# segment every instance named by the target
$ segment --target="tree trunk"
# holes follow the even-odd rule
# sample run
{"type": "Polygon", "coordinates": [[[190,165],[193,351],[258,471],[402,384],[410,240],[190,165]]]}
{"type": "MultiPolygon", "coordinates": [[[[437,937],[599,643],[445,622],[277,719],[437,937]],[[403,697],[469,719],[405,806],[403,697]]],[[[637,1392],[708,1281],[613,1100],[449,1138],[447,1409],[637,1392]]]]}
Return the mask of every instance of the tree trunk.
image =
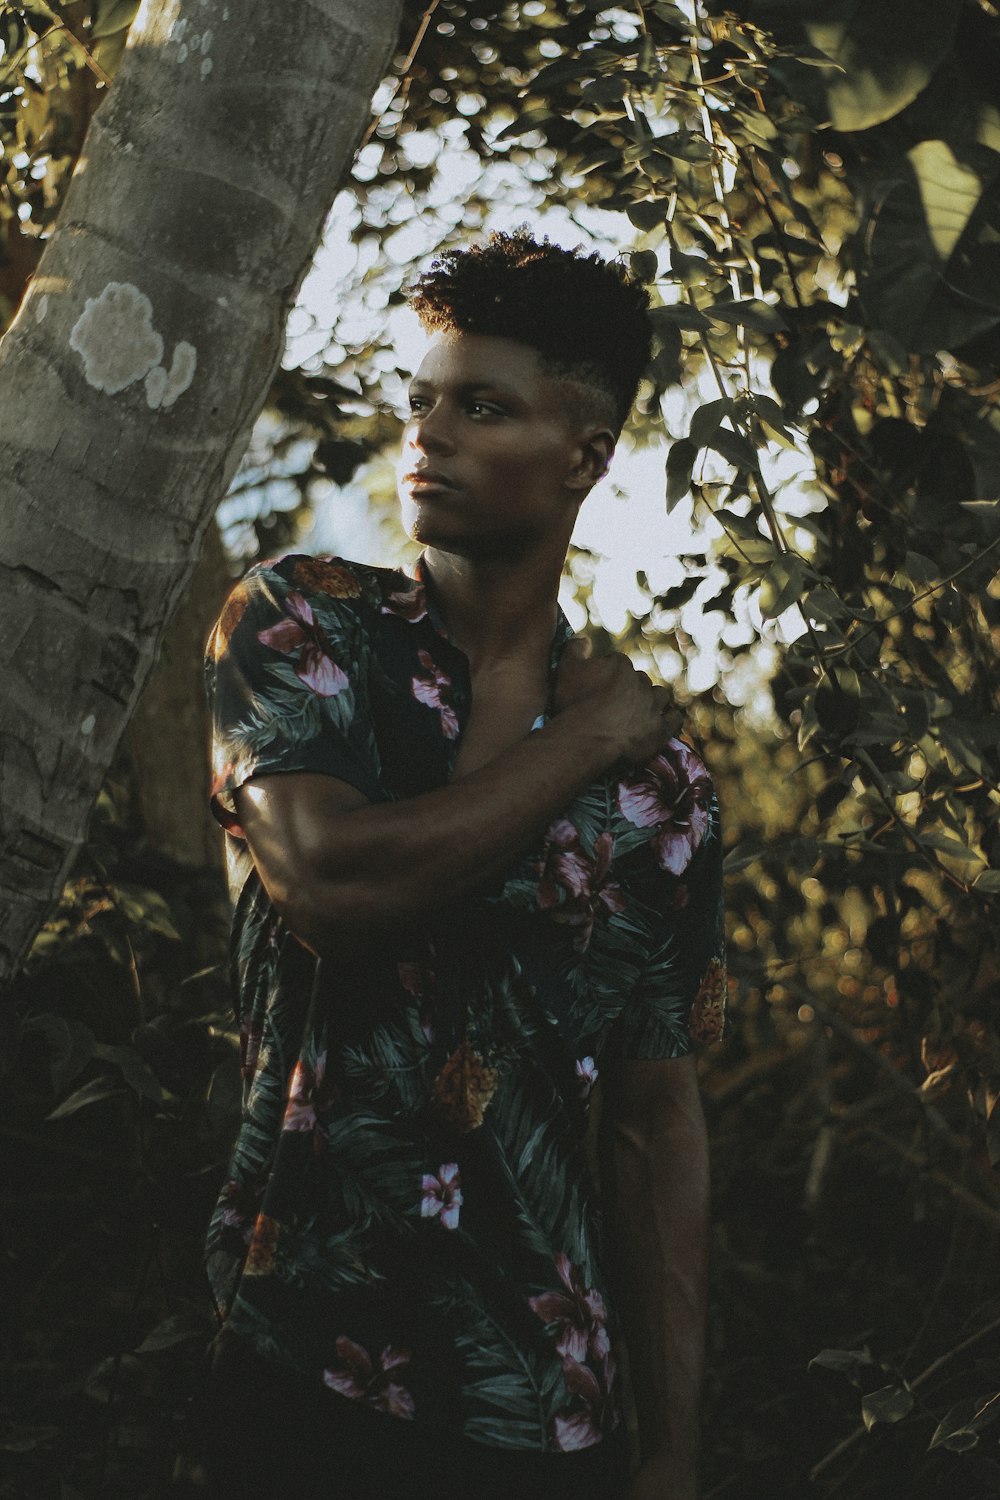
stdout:
{"type": "Polygon", "coordinates": [[[397,34],[403,0],[301,0],[285,7],[258,0],[144,0],[111,94],[92,122],[58,224],[0,353],[0,981],[13,973],[56,896],[83,836],[87,814],[157,653],[167,623],[193,572],[206,529],[238,463],[282,352],[285,319],[369,112],[370,100],[397,34]]]}
{"type": "Polygon", "coordinates": [[[185,865],[224,867],[223,833],[210,812],[209,714],[203,690],[204,645],[232,582],[217,526],[207,528],[202,555],[185,594],[166,631],[156,663],[130,719],[124,742],[132,764],[144,838],[154,849],[185,865]]]}

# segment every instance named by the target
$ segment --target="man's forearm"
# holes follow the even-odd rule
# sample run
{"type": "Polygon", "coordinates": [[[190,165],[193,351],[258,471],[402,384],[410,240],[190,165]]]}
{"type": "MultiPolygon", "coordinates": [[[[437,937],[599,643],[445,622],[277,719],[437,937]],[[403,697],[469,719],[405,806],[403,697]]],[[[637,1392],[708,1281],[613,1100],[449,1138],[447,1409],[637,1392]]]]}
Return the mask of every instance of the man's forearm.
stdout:
{"type": "Polygon", "coordinates": [[[327,780],[315,776],[312,798],[298,797],[289,777],[269,777],[262,793],[241,789],[240,814],[265,884],[294,932],[320,953],[329,945],[338,950],[352,934],[365,939],[461,901],[508,868],[572,799],[619,757],[613,737],[575,711],[559,715],[549,725],[464,779],[422,795],[387,804],[360,803],[347,811],[323,800],[334,795],[327,780]]]}
{"type": "MultiPolygon", "coordinates": [[[[614,1240],[615,1290],[622,1312],[644,1464],[670,1478],[662,1489],[664,1500],[685,1500],[695,1495],[700,1393],[703,1372],[708,1201],[708,1152],[704,1119],[691,1059],[658,1064],[625,1064],[634,1069],[684,1069],[680,1087],[657,1094],[658,1108],[641,1113],[626,1110],[611,1120],[607,1139],[611,1184],[608,1218],[614,1240]]],[[[660,1493],[652,1487],[642,1493],[660,1493]]]]}

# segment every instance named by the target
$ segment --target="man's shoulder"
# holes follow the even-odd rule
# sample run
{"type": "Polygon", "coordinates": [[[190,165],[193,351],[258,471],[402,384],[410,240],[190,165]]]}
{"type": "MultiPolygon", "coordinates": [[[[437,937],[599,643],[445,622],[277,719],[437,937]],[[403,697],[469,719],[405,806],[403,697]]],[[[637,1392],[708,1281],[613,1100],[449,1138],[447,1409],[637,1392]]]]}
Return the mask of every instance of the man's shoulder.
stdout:
{"type": "Polygon", "coordinates": [[[349,608],[353,600],[357,605],[378,608],[394,593],[414,587],[414,581],[399,569],[356,562],[338,555],[324,555],[290,552],[258,562],[249,569],[237,586],[251,589],[270,586],[293,590],[306,598],[316,597],[325,605],[336,600],[349,608]]]}

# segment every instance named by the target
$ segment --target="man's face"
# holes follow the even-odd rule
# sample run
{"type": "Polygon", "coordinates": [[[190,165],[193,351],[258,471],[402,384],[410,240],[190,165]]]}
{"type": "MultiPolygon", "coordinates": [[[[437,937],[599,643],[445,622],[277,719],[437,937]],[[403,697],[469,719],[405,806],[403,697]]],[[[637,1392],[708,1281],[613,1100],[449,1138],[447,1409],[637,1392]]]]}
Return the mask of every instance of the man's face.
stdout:
{"type": "Polygon", "coordinates": [[[568,410],[564,386],[543,371],[535,351],[522,343],[502,337],[445,332],[434,336],[410,386],[411,414],[405,429],[397,480],[404,526],[414,539],[426,545],[469,557],[520,556],[546,540],[566,546],[579,504],[602,465],[599,445],[596,459],[590,449],[595,426],[574,421],[568,410]]]}

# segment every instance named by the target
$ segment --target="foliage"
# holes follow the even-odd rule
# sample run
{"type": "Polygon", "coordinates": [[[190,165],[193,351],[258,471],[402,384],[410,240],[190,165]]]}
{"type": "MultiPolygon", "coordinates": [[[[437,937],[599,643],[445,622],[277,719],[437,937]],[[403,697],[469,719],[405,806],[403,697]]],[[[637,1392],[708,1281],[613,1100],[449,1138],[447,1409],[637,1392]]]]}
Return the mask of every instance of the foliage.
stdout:
{"type": "MultiPolygon", "coordinates": [[[[381,342],[404,269],[374,249],[416,214],[447,244],[483,222],[505,161],[530,174],[534,203],[623,212],[634,230],[632,269],[655,289],[657,348],[636,431],[650,438],[682,382],[694,409],[670,436],[664,504],[696,507],[714,541],[685,558],[686,578],[638,611],[618,644],[680,673],[695,611],[715,611],[720,622],[720,689],[690,702],[691,720],[706,742],[728,823],[732,954],[740,989],[735,1035],[704,1072],[716,1157],[716,1269],[705,1493],[971,1497],[995,1491],[996,1295],[990,1271],[1000,1224],[996,905],[1000,890],[1000,707],[995,663],[1000,642],[1000,249],[1000,25],[988,0],[903,0],[604,6],[597,0],[442,0],[410,5],[395,67],[352,178],[360,289],[373,313],[364,337],[344,318],[308,366],[279,372],[263,456],[301,504],[393,441],[397,362],[381,342]],[[457,206],[435,196],[435,130],[466,141],[483,160],[483,178],[457,206]],[[765,642],[776,654],[773,728],[763,730],[738,704],[737,684],[765,642]]],[[[200,1102],[223,996],[196,1006],[165,955],[215,944],[160,870],[179,946],[127,856],[104,876],[84,866],[25,983],[27,1069],[15,1121],[29,1155],[75,1121],[92,1156],[115,1144],[80,1204],[77,1157],[60,1153],[14,1249],[20,1275],[81,1211],[87,1224],[134,1224],[148,1133],[177,1142],[192,1170],[176,1282],[196,1303],[196,1174],[220,1147],[200,1102]],[[154,996],[145,1027],[192,1027],[201,1061],[170,1069],[138,1045],[134,972],[154,996]],[[82,1087],[107,1093],[62,1121],[41,1118],[82,1087]]],[[[100,3],[0,7],[0,126],[4,147],[2,313],[12,313],[103,84],[114,65],[112,25],[129,7],[100,3]]],[[[105,1290],[101,1328],[20,1347],[37,1376],[121,1350],[105,1290]]],[[[143,1290],[130,1329],[140,1336],[161,1312],[143,1290]]],[[[51,1428],[51,1408],[29,1402],[19,1414],[39,1432],[51,1428]]],[[[60,1460],[75,1484],[90,1470],[63,1445],[60,1460]]],[[[91,1291],[77,1248],[71,1274],[91,1291]]]]}

